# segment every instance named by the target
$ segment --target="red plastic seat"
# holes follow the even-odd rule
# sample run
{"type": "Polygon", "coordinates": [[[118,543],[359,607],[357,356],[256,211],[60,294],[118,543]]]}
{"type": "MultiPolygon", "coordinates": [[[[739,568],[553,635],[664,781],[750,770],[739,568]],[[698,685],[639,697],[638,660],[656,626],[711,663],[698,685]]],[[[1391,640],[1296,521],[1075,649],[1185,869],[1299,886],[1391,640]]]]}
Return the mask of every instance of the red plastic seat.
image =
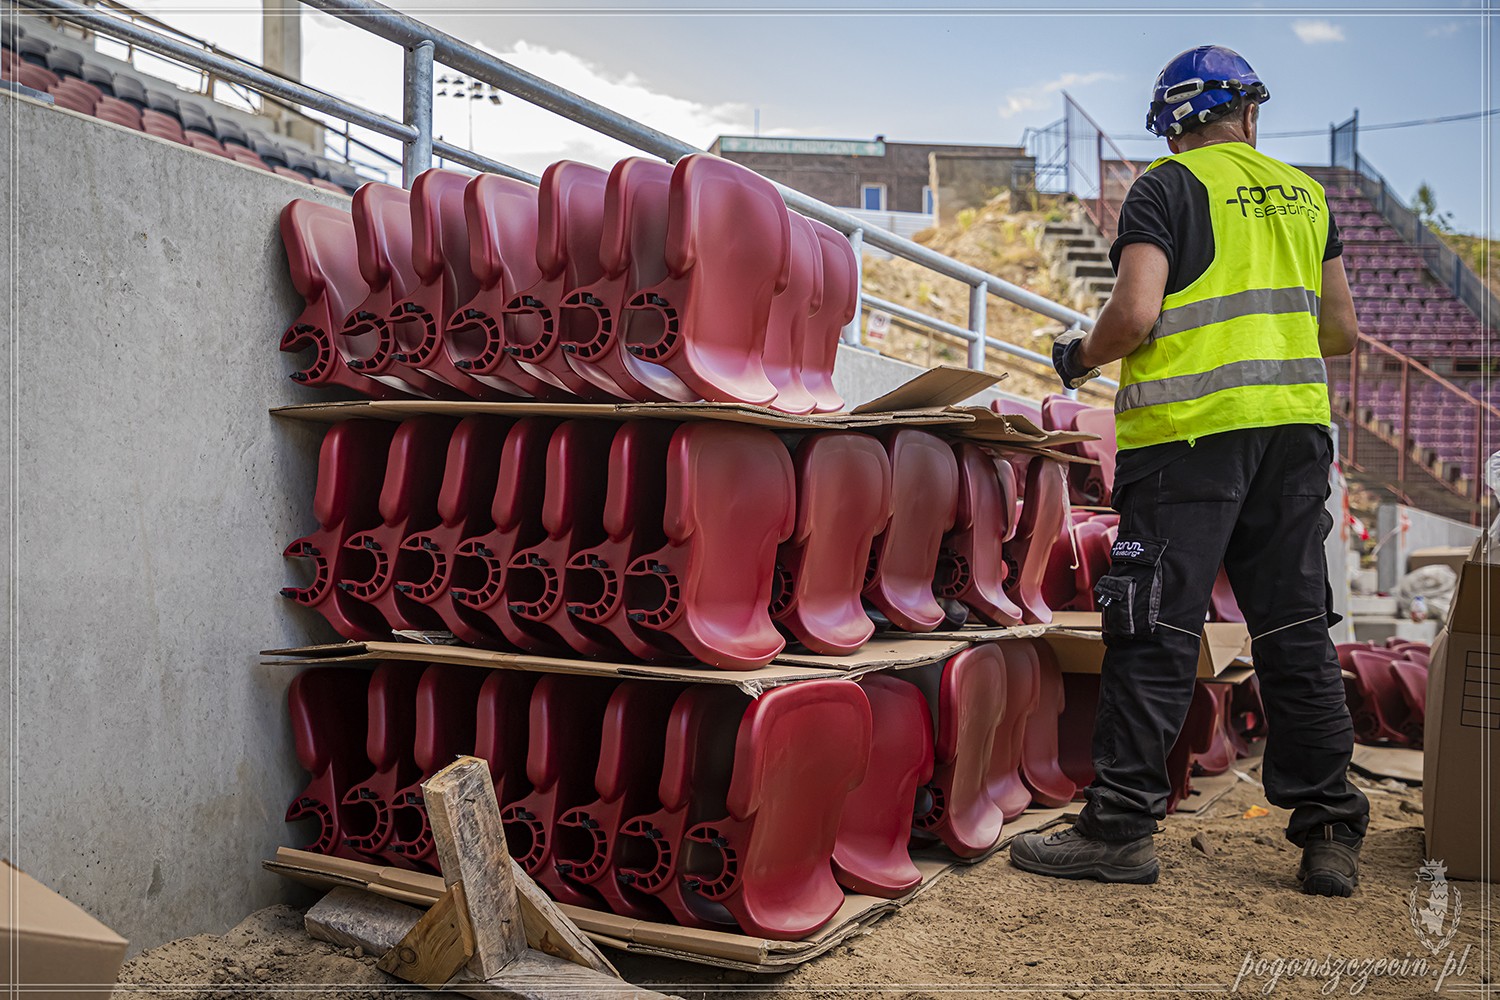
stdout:
{"type": "Polygon", "coordinates": [[[577,339],[565,359],[575,372],[607,391],[617,391],[625,398],[643,401],[694,400],[699,397],[666,368],[637,358],[624,348],[630,322],[641,313],[626,310],[626,300],[638,289],[658,283],[667,276],[666,253],[668,197],[673,169],[668,163],[632,156],[616,163],[606,182],[599,260],[603,275],[591,283],[570,289],[563,303],[564,316],[571,313],[570,327],[577,339]]]}
{"type": "Polygon", "coordinates": [[[397,791],[391,801],[394,832],[385,852],[390,860],[436,871],[435,845],[420,785],[459,756],[471,753],[476,745],[477,703],[488,672],[481,668],[450,664],[431,664],[423,670],[416,694],[415,736],[413,758],[421,774],[408,785],[397,791]]]}
{"type": "Polygon", "coordinates": [[[627,613],[636,621],[707,665],[725,669],[753,669],[766,665],[786,644],[768,615],[777,546],[791,535],[795,520],[795,482],[790,455],[776,435],[767,430],[722,422],[685,424],[676,431],[669,448],[663,525],[668,541],[661,549],[637,559],[626,571],[627,613]]]}
{"type": "Polygon", "coordinates": [[[389,626],[376,609],[361,602],[335,584],[344,577],[348,553],[344,544],[351,536],[379,524],[378,496],[394,425],[380,420],[351,420],[331,426],[322,440],[313,507],[318,529],[291,543],[282,555],[312,561],[314,577],[309,587],[283,587],[281,595],[320,613],[339,634],[348,639],[373,639],[389,635],[389,626]]]}
{"type": "Polygon", "coordinates": [[[1193,772],[1211,776],[1225,773],[1234,765],[1237,755],[1231,730],[1230,707],[1232,692],[1229,685],[1221,683],[1200,683],[1212,701],[1213,716],[1207,748],[1193,755],[1193,772]]]}
{"type": "Polygon", "coordinates": [[[1021,776],[1037,805],[1053,808],[1062,807],[1072,800],[1078,789],[1060,765],[1060,717],[1065,707],[1065,689],[1061,670],[1050,645],[1043,639],[1024,640],[1030,642],[1038,662],[1038,696],[1036,708],[1027,716],[1023,741],[1021,776]]]}
{"type": "Polygon", "coordinates": [[[625,347],[637,358],[666,367],[705,400],[766,404],[776,397],[776,387],[765,375],[762,360],[772,298],[786,287],[790,274],[790,221],[782,198],[771,183],[746,168],[708,154],[692,154],[677,161],[670,184],[666,249],[667,277],[633,294],[626,308],[642,314],[630,318],[625,347]]]}
{"type": "Polygon", "coordinates": [[[61,82],[60,77],[45,68],[23,60],[15,68],[16,80],[25,86],[43,93],[47,93],[61,82]]]}
{"type": "Polygon", "coordinates": [[[1059,462],[1035,456],[1028,463],[1024,496],[1015,535],[1005,548],[1007,559],[1017,568],[1007,581],[1007,594],[1022,610],[1024,621],[1029,624],[1051,623],[1052,612],[1043,595],[1042,588],[1052,550],[1066,519],[1067,490],[1059,462]]]}
{"type": "Polygon", "coordinates": [[[466,417],[457,425],[449,440],[437,506],[439,521],[433,528],[411,534],[401,544],[395,568],[397,592],[433,609],[458,639],[472,645],[495,645],[504,641],[498,630],[464,600],[469,582],[458,563],[463,542],[491,528],[491,500],[495,493],[502,446],[512,422],[492,417],[466,417]]]}
{"type": "Polygon", "coordinates": [[[789,280],[772,301],[762,359],[765,374],[778,391],[769,406],[785,413],[800,414],[813,412],[818,402],[803,383],[802,372],[811,316],[821,308],[823,291],[823,252],[817,235],[809,219],[789,210],[790,238],[789,280]]]}
{"type": "Polygon", "coordinates": [[[660,659],[665,652],[656,640],[660,634],[634,624],[627,613],[624,592],[625,570],[638,558],[659,549],[667,543],[662,524],[665,505],[667,454],[677,425],[660,421],[642,420],[623,423],[614,438],[610,448],[602,522],[605,538],[598,545],[578,551],[568,560],[563,577],[563,601],[568,615],[577,620],[575,626],[579,631],[602,630],[631,655],[644,660],[660,659]]]}
{"type": "Polygon", "coordinates": [[[309,817],[318,822],[318,834],[304,849],[318,853],[359,859],[359,855],[344,845],[340,803],[347,789],[370,773],[370,763],[365,755],[366,695],[371,673],[356,667],[317,667],[305,671],[293,678],[288,691],[288,704],[298,763],[312,776],[308,785],[293,801],[285,814],[288,823],[309,817]]]}
{"type": "Polygon", "coordinates": [[[931,713],[920,689],[897,675],[878,673],[865,676],[859,682],[869,702],[872,721],[870,759],[864,780],[845,799],[832,859],[836,879],[849,891],[894,899],[917,887],[922,875],[912,862],[908,846],[917,791],[932,779],[934,764],[934,741],[931,713]]]}
{"type": "Polygon", "coordinates": [[[597,281],[604,274],[600,256],[607,172],[591,165],[565,160],[553,163],[544,171],[537,191],[538,213],[535,243],[536,262],[529,284],[507,289],[511,294],[504,307],[505,351],[524,370],[537,378],[560,386],[573,395],[590,400],[629,398],[625,391],[611,382],[606,386],[579,374],[567,361],[578,345],[588,341],[598,332],[587,316],[561,308],[570,291],[597,281]]]}
{"type": "Polygon", "coordinates": [[[188,145],[197,150],[224,158],[229,158],[224,146],[215,138],[198,132],[185,132],[185,138],[188,145]]]}
{"type": "Polygon", "coordinates": [[[1407,711],[1401,726],[1402,732],[1410,746],[1421,747],[1424,741],[1425,717],[1425,703],[1428,680],[1428,666],[1411,659],[1402,659],[1394,662],[1391,666],[1396,684],[1405,703],[1407,711]]]}
{"type": "Polygon", "coordinates": [[[569,810],[592,802],[596,796],[594,778],[599,762],[604,715],[616,682],[551,674],[539,678],[532,693],[528,727],[527,777],[532,790],[521,798],[502,805],[502,819],[510,852],[532,877],[558,901],[585,906],[598,906],[598,897],[560,875],[555,864],[557,820],[569,810]]]}
{"type": "Polygon", "coordinates": [[[564,573],[573,555],[602,543],[606,536],[603,522],[611,446],[619,425],[604,421],[566,420],[551,435],[546,454],[545,485],[540,518],[545,537],[511,557],[504,588],[504,599],[511,614],[534,624],[532,631],[551,638],[551,645],[591,658],[618,657],[621,650],[609,632],[569,614],[564,595],[564,573]]]}
{"type": "Polygon", "coordinates": [[[301,384],[318,387],[340,386],[374,399],[399,398],[407,395],[348,367],[332,336],[341,329],[347,312],[366,295],[368,289],[359,270],[355,228],[348,212],[297,198],[287,204],[280,215],[280,231],[287,255],[291,281],[306,303],[304,310],[290,325],[281,338],[280,349],[290,354],[311,348],[314,357],[307,366],[289,376],[301,384]]]}
{"type": "Polygon", "coordinates": [[[451,597],[467,616],[486,621],[486,627],[517,648],[542,653],[560,653],[556,634],[516,614],[508,598],[510,570],[515,553],[543,541],[547,533],[542,518],[545,496],[549,443],[560,422],[546,418],[526,418],[516,421],[497,448],[499,475],[488,480],[496,485],[488,496],[487,517],[475,521],[475,530],[465,534],[455,550],[455,588],[451,597]]]}
{"type": "Polygon", "coordinates": [[[957,513],[953,527],[943,538],[935,586],[941,596],[962,602],[979,620],[998,627],[1021,624],[1021,611],[1003,591],[1006,568],[1001,544],[1016,531],[1014,473],[1008,462],[998,462],[988,451],[970,441],[952,445],[959,473],[957,513]]]}
{"type": "Polygon", "coordinates": [[[874,538],[885,530],[891,515],[891,471],[885,449],[876,438],[856,432],[828,432],[804,436],[794,455],[797,491],[796,518],[792,536],[778,548],[776,582],[771,608],[772,618],[810,651],[828,656],[853,653],[872,636],[874,625],[862,607],[860,596],[874,538]]]}
{"type": "Polygon", "coordinates": [[[127,111],[120,110],[112,106],[107,109],[96,105],[95,116],[102,121],[106,121],[132,130],[144,131],[139,112],[132,108],[127,111]]]}
{"type": "Polygon", "coordinates": [[[421,666],[408,663],[389,663],[378,666],[369,678],[365,752],[373,773],[362,782],[348,789],[342,799],[342,817],[343,843],[363,859],[385,861],[384,852],[394,833],[392,807],[397,791],[410,785],[419,772],[414,756],[416,725],[416,695],[422,672],[421,666]]]}
{"type": "Polygon", "coordinates": [[[798,940],[827,923],[845,900],[831,866],[845,798],[865,779],[871,747],[871,710],[861,686],[845,680],[813,680],[771,689],[753,701],[739,724],[725,815],[688,829],[684,839],[703,848],[699,855],[687,857],[683,873],[686,890],[726,908],[744,933],[782,940],[798,940]]]}
{"type": "Polygon", "coordinates": [[[1408,741],[1404,726],[1410,710],[1397,680],[1393,664],[1398,657],[1393,651],[1380,649],[1356,649],[1349,650],[1347,667],[1353,679],[1346,678],[1346,691],[1356,738],[1362,742],[1386,741],[1404,746],[1408,741]]]}
{"type": "Polygon", "coordinates": [[[732,928],[735,920],[724,907],[684,888],[684,858],[704,854],[703,846],[685,840],[686,831],[702,821],[723,816],[735,757],[735,735],[749,700],[733,687],[703,684],[689,687],[675,700],[668,720],[661,776],[657,791],[661,809],[625,820],[621,825],[615,860],[616,880],[630,908],[664,906],[674,921],[688,927],[732,928]]]}
{"type": "Polygon", "coordinates": [[[1214,583],[1211,595],[1211,615],[1213,620],[1221,622],[1245,622],[1244,616],[1239,607],[1225,571],[1221,566],[1214,583]]]}
{"type": "Polygon", "coordinates": [[[1064,525],[1050,552],[1042,586],[1042,599],[1045,605],[1054,610],[1095,611],[1093,588],[1095,581],[1108,572],[1110,561],[1109,537],[1111,524],[1091,518],[1077,520],[1071,525],[1064,525]]]}
{"type": "Polygon", "coordinates": [[[1092,407],[1079,412],[1074,419],[1075,430],[1099,436],[1099,441],[1086,441],[1079,444],[1080,453],[1099,462],[1097,466],[1081,464],[1074,467],[1072,479],[1077,483],[1081,501],[1095,505],[1110,505],[1118,452],[1113,409],[1106,407],[1092,407]]]}
{"type": "Polygon", "coordinates": [[[554,835],[555,869],[565,880],[601,897],[613,913],[657,921],[667,916],[666,908],[650,897],[627,892],[616,871],[616,849],[621,840],[620,829],[628,819],[662,808],[658,797],[670,712],[683,688],[654,681],[624,681],[616,687],[606,706],[594,785],[598,799],[560,815],[554,835]]]}
{"type": "MultiPolygon", "coordinates": [[[[449,384],[399,360],[405,354],[399,349],[389,318],[394,303],[406,299],[420,283],[412,262],[412,216],[409,192],[401,187],[373,182],[361,185],[352,198],[351,213],[355,228],[360,273],[369,289],[366,295],[344,318],[334,339],[350,369],[378,380],[402,394],[431,398],[455,398],[460,395],[449,384]]],[[[301,175],[293,172],[296,179],[306,181],[301,175]]]]}
{"type": "Polygon", "coordinates": [[[97,101],[90,98],[85,92],[60,84],[51,86],[49,92],[55,106],[91,116],[95,115],[97,101]]]}
{"type": "Polygon", "coordinates": [[[393,304],[389,316],[391,331],[403,363],[442,380],[472,399],[501,400],[518,396],[514,386],[481,381],[458,367],[448,347],[450,318],[457,308],[474,297],[479,285],[472,269],[468,221],[466,214],[466,191],[472,175],[432,168],[419,174],[412,183],[410,198],[412,230],[412,264],[420,283],[403,299],[393,304]]]}
{"type": "Polygon", "coordinates": [[[187,139],[180,122],[171,116],[148,108],[140,112],[143,129],[151,134],[183,144],[187,144],[187,139]]]}
{"type": "Polygon", "coordinates": [[[559,399],[571,398],[566,386],[538,366],[522,367],[517,357],[522,345],[534,344],[541,335],[542,319],[536,315],[507,315],[507,307],[518,292],[535,284],[542,277],[536,256],[538,241],[538,189],[528,184],[501,175],[481,174],[470,181],[464,192],[471,269],[475,284],[473,296],[458,305],[447,320],[443,343],[455,368],[499,392],[516,398],[559,399]]]}
{"type": "Polygon", "coordinates": [[[995,643],[982,643],[959,653],[941,667],[917,668],[903,673],[921,688],[935,717],[935,766],[932,780],[920,799],[913,827],[940,840],[955,854],[966,859],[983,855],[997,844],[1004,818],[1001,808],[990,795],[988,785],[997,734],[1005,708],[1008,686],[1004,661],[995,643]]]}
{"type": "Polygon", "coordinates": [[[1040,662],[1031,640],[1008,640],[996,644],[1004,663],[1006,687],[1003,712],[997,725],[986,788],[1008,822],[1018,817],[1031,805],[1032,793],[1023,780],[1024,744],[1028,719],[1038,709],[1040,702],[1040,662]]]}
{"type": "Polygon", "coordinates": [[[338,581],[339,587],[359,600],[376,608],[390,628],[398,630],[439,630],[445,628],[442,618],[430,607],[403,594],[395,587],[401,544],[411,535],[435,528],[439,523],[438,504],[449,442],[458,423],[457,419],[429,415],[407,418],[397,428],[391,440],[378,505],[381,522],[372,529],[351,535],[344,544],[347,551],[344,568],[347,575],[338,581]]]}
{"type": "Polygon", "coordinates": [[[815,400],[814,411],[820,413],[841,411],[845,402],[832,383],[832,375],[843,330],[856,316],[858,310],[859,262],[848,238],[833,228],[815,220],[809,220],[817,237],[822,258],[823,292],[819,307],[810,317],[803,350],[801,373],[802,383],[815,400]]]}
{"type": "Polygon", "coordinates": [[[530,704],[535,685],[540,675],[514,670],[494,670],[486,677],[478,695],[474,755],[488,763],[498,804],[513,802],[529,794],[532,789],[526,774],[530,704]]]}
{"type": "Polygon", "coordinates": [[[1178,805],[1193,793],[1191,779],[1194,758],[1210,752],[1214,742],[1217,716],[1214,699],[1202,681],[1195,683],[1194,693],[1183,726],[1167,756],[1167,769],[1170,787],[1166,809],[1168,813],[1175,812],[1178,805]]]}
{"type": "Polygon", "coordinates": [[[1062,394],[1050,394],[1044,398],[1041,404],[1042,424],[1043,429],[1058,431],[1069,431],[1075,429],[1075,420],[1079,414],[1089,409],[1088,405],[1062,394]]]}
{"type": "Polygon", "coordinates": [[[923,431],[903,428],[885,431],[879,435],[887,451],[892,477],[892,514],[887,527],[875,540],[863,596],[895,625],[910,632],[931,632],[943,622],[945,616],[932,591],[943,535],[954,526],[958,508],[959,474],[953,451],[942,439],[923,431]]]}
{"type": "Polygon", "coordinates": [[[1100,676],[1096,674],[1063,673],[1062,677],[1064,695],[1063,710],[1058,719],[1058,758],[1061,769],[1080,792],[1092,783],[1094,778],[1092,744],[1098,705],[1100,676]]]}
{"type": "Polygon", "coordinates": [[[232,144],[225,147],[229,157],[235,161],[244,165],[268,172],[272,169],[256,152],[241,146],[232,144]]]}

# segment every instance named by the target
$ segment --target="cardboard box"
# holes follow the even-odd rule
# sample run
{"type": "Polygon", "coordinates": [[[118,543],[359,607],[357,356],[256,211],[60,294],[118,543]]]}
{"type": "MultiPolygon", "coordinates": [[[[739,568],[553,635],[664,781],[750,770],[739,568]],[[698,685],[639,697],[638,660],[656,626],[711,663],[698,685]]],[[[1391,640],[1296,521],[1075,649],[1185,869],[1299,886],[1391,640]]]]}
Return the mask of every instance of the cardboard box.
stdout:
{"type": "Polygon", "coordinates": [[[109,1000],[129,943],[89,914],[5,861],[0,859],[0,876],[5,882],[4,906],[0,908],[0,993],[9,998],[35,998],[39,1000],[109,1000]]]}
{"type": "Polygon", "coordinates": [[[1500,768],[1500,606],[1500,564],[1480,539],[1462,566],[1447,624],[1432,647],[1429,669],[1423,768],[1423,806],[1427,857],[1446,863],[1449,879],[1494,879],[1500,870],[1500,795],[1495,794],[1495,777],[1500,768]]]}
{"type": "MultiPolygon", "coordinates": [[[[1250,666],[1250,636],[1244,623],[1210,622],[1205,624],[1201,639],[1196,676],[1203,679],[1216,678],[1230,668],[1250,666]]],[[[1063,672],[1098,674],[1101,670],[1105,649],[1098,613],[1094,611],[1092,628],[1084,627],[1076,616],[1069,617],[1074,626],[1047,631],[1043,636],[1053,650],[1063,672]]]]}
{"type": "Polygon", "coordinates": [[[1457,576],[1462,570],[1463,564],[1468,560],[1471,549],[1465,546],[1446,546],[1444,547],[1433,547],[1414,550],[1409,554],[1406,572],[1412,572],[1430,565],[1445,565],[1453,569],[1457,576]]]}

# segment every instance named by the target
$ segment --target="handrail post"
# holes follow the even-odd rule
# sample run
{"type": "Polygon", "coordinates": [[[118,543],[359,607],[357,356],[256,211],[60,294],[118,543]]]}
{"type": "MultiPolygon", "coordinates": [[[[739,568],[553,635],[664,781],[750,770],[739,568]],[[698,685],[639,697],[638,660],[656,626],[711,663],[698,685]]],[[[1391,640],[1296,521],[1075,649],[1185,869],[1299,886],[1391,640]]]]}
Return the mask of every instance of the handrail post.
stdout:
{"type": "Polygon", "coordinates": [[[856,229],[847,236],[855,255],[855,293],[854,300],[857,304],[852,320],[843,328],[841,339],[843,343],[857,347],[862,346],[862,310],[857,303],[862,303],[863,285],[863,229],[856,229]]]}
{"type": "Polygon", "coordinates": [[[967,362],[970,369],[986,370],[986,329],[988,298],[987,283],[980,283],[970,288],[968,328],[975,336],[969,341],[967,362]]]}
{"type": "Polygon", "coordinates": [[[417,175],[431,167],[433,151],[433,102],[434,42],[428,38],[404,49],[404,89],[403,100],[404,122],[416,129],[416,135],[403,145],[403,187],[410,188],[417,175]]]}

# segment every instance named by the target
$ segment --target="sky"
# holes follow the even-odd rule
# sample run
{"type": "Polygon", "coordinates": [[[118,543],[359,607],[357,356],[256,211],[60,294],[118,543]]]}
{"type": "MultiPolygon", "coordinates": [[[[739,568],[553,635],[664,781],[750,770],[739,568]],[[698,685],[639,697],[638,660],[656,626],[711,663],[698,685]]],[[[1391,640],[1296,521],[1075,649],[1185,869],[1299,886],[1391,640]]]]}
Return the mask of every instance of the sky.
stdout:
{"type": "MultiPolygon", "coordinates": [[[[1168,151],[1142,124],[1155,75],[1172,56],[1199,43],[1229,44],[1251,62],[1273,95],[1261,112],[1262,150],[1296,164],[1328,163],[1328,126],[1356,112],[1364,126],[1480,111],[1496,105],[1494,24],[1479,0],[1417,7],[1373,0],[1306,6],[1248,5],[1231,14],[1204,13],[1202,4],[1171,2],[1136,8],[1085,0],[1045,8],[951,0],[942,7],[846,0],[731,7],[718,0],[592,0],[587,7],[540,0],[408,0],[401,10],[567,88],[701,148],[725,132],[774,135],[1012,144],[1062,116],[1064,90],[1132,157],[1150,158],[1168,151]],[[1310,130],[1313,137],[1274,138],[1274,132],[1310,130]]],[[[1500,209],[1489,192],[1500,166],[1500,114],[1486,119],[1361,133],[1359,151],[1406,201],[1425,180],[1458,230],[1500,231],[1500,209]]],[[[507,95],[499,107],[439,98],[436,129],[454,143],[468,146],[470,109],[477,151],[534,172],[565,156],[607,166],[630,149],[507,95]]],[[[304,79],[311,84],[400,118],[401,57],[399,47],[310,8],[304,15],[304,79]]],[[[252,60],[260,57],[260,7],[242,0],[136,0],[136,6],[252,60]]]]}

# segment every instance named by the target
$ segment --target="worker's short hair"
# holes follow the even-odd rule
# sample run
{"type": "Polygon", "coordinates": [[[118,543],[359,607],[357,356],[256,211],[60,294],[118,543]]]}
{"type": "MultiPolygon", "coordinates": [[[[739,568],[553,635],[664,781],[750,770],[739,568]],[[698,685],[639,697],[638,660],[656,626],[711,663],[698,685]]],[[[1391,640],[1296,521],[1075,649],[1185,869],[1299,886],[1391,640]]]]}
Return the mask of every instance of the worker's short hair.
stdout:
{"type": "Polygon", "coordinates": [[[1184,133],[1201,131],[1231,117],[1237,117],[1248,102],[1248,98],[1242,93],[1238,93],[1228,102],[1215,106],[1206,113],[1206,120],[1200,121],[1196,115],[1187,116],[1182,124],[1184,133]]]}

